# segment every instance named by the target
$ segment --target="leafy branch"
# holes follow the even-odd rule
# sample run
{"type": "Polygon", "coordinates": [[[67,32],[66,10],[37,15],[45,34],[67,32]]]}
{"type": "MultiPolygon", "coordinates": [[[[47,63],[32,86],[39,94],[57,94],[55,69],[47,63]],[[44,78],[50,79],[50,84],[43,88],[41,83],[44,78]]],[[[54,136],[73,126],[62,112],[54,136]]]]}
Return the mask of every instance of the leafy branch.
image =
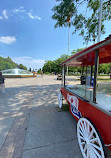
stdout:
{"type": "MultiPolygon", "coordinates": [[[[59,2],[59,4],[53,7],[52,11],[55,13],[52,15],[52,19],[56,20],[55,28],[60,27],[64,27],[73,26],[74,28],[73,34],[74,32],[75,34],[78,30],[79,31],[79,35],[83,36],[85,43],[87,43],[94,38],[92,37],[94,36],[98,37],[98,30],[99,12],[100,0],[55,0],[59,2]],[[84,7],[85,9],[85,11],[81,11],[83,10],[84,7]],[[85,7],[82,6],[87,6],[85,7]],[[69,21],[70,19],[70,23],[69,21]]],[[[111,1],[109,0],[103,0],[102,18],[101,34],[102,33],[103,35],[105,32],[105,26],[104,22],[107,20],[109,21],[111,18],[111,1]]]]}

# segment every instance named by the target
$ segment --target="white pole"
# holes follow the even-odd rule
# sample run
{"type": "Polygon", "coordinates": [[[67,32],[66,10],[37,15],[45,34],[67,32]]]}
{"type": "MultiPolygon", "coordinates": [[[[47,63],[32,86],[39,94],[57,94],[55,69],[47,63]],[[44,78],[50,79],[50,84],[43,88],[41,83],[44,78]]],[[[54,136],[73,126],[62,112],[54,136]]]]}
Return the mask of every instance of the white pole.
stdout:
{"type": "MultiPolygon", "coordinates": [[[[70,32],[70,25],[69,23],[68,32],[68,53],[67,60],[69,56],[69,44],[70,32]]],[[[68,81],[68,65],[67,67],[67,83],[68,81]]]]}
{"type": "MultiPolygon", "coordinates": [[[[93,102],[96,103],[96,98],[97,84],[97,79],[98,73],[99,59],[99,50],[96,50],[95,55],[95,66],[94,79],[94,83],[93,96],[93,102]]],[[[102,8],[103,0],[100,0],[100,6],[99,19],[98,33],[98,42],[100,42],[101,32],[102,18],[102,8]]]]}
{"type": "Polygon", "coordinates": [[[103,0],[100,0],[100,9],[99,16],[99,20],[98,33],[98,42],[100,42],[101,32],[102,19],[102,8],[103,0]]]}

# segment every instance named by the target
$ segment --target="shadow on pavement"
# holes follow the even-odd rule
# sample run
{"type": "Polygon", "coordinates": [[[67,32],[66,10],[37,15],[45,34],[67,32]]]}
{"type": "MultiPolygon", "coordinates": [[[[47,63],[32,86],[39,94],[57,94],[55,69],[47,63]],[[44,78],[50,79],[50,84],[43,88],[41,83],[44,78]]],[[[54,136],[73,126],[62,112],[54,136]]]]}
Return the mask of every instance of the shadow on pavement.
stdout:
{"type": "Polygon", "coordinates": [[[33,85],[25,86],[25,85],[17,87],[6,88],[6,94],[0,94],[0,136],[1,134],[0,141],[0,145],[1,151],[0,149],[1,158],[4,154],[4,157],[12,157],[16,156],[26,158],[37,157],[42,158],[46,157],[48,158],[55,157],[62,158],[64,157],[69,158],[73,158],[74,153],[78,154],[78,158],[82,157],[81,156],[77,141],[76,132],[76,122],[68,112],[59,112],[57,107],[58,105],[57,98],[60,87],[59,83],[52,85],[33,85]]]}

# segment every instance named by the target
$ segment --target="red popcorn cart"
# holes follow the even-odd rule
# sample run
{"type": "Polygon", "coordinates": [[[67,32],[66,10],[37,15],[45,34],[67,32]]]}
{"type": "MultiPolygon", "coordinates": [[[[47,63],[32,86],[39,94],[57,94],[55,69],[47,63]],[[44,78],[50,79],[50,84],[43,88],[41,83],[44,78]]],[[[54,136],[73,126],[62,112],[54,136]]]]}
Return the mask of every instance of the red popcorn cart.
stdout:
{"type": "MultiPolygon", "coordinates": [[[[59,107],[62,107],[62,102],[64,97],[67,102],[68,102],[69,106],[70,113],[72,114],[77,121],[77,137],[81,152],[84,158],[105,158],[106,156],[104,147],[106,146],[111,149],[111,84],[110,80],[103,82],[98,83],[98,66],[102,64],[110,63],[111,63],[111,36],[110,36],[104,40],[89,47],[83,50],[69,58],[62,63],[61,62],[62,70],[62,86],[59,93],[58,97],[59,107]],[[81,75],[80,78],[76,77],[77,78],[77,82],[72,78],[71,83],[73,83],[68,85],[70,78],[68,75],[68,81],[65,74],[66,70],[66,67],[79,67],[83,67],[80,69],[84,70],[81,75]],[[108,94],[106,89],[104,88],[107,87],[108,89],[108,94]]],[[[110,64],[108,65],[111,66],[110,64]]]]}

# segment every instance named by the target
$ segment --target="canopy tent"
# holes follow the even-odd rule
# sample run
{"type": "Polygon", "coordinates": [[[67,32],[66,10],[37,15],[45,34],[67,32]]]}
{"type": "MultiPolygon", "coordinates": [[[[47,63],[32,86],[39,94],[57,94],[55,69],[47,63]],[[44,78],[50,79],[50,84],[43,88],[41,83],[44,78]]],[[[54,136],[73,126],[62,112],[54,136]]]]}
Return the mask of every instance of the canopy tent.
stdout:
{"type": "Polygon", "coordinates": [[[63,66],[63,65],[71,67],[82,66],[90,66],[88,65],[93,66],[95,63],[95,54],[98,50],[99,52],[99,64],[106,63],[107,63],[111,62],[111,34],[110,36],[106,38],[106,39],[91,46],[83,50],[69,58],[60,64],[63,66]]]}

